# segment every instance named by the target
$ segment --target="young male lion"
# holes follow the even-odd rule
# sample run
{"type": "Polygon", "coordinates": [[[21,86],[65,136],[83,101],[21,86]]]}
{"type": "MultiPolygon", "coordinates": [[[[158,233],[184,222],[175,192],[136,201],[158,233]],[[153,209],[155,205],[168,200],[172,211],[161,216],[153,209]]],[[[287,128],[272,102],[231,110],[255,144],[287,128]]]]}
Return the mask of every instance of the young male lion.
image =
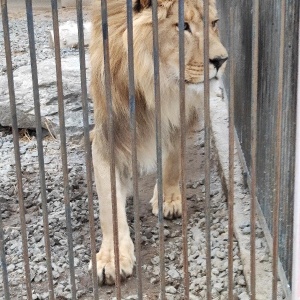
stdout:
{"type": "MultiPolygon", "coordinates": [[[[134,248],[126,218],[125,206],[126,198],[130,189],[131,159],[130,122],[128,92],[127,36],[125,0],[109,0],[108,9],[109,42],[115,141],[116,169],[116,189],[118,205],[118,221],[120,261],[120,271],[122,278],[132,274],[135,261],[134,248]]],[[[167,218],[181,217],[182,209],[179,181],[180,167],[179,158],[179,86],[178,5],[178,0],[158,0],[158,17],[160,58],[159,60],[162,121],[163,161],[163,181],[164,203],[163,215],[167,218]]],[[[106,109],[104,66],[102,40],[102,28],[100,16],[100,1],[97,0],[94,8],[92,36],[90,45],[91,65],[91,89],[95,112],[95,125],[92,146],[95,177],[100,206],[100,217],[103,239],[100,251],[97,255],[97,272],[100,283],[114,284],[115,278],[110,174],[108,136],[108,113],[106,109]]],[[[143,170],[151,170],[156,163],[155,138],[155,117],[154,80],[152,44],[152,15],[151,0],[135,0],[134,5],[133,29],[134,33],[133,43],[134,49],[137,144],[137,154],[139,167],[143,170]]],[[[186,117],[187,129],[192,126],[201,107],[201,97],[203,93],[204,70],[203,61],[203,0],[185,0],[185,47],[186,117]]],[[[227,53],[220,41],[216,24],[218,20],[215,0],[210,0],[209,13],[210,26],[209,31],[209,77],[213,83],[225,67],[224,63],[227,59],[227,53]]],[[[157,187],[151,201],[154,215],[158,214],[157,187]]]]}

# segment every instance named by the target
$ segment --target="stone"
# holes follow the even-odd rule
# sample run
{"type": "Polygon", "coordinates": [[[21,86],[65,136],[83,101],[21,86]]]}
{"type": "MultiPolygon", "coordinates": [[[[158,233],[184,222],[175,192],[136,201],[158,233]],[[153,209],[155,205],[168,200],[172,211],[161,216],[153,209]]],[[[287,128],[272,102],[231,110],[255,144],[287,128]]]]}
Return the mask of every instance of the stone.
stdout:
{"type": "Polygon", "coordinates": [[[172,294],[176,294],[177,292],[176,288],[172,286],[166,286],[166,292],[172,294]]]}
{"type": "Polygon", "coordinates": [[[138,296],[136,295],[131,295],[125,298],[127,300],[137,300],[138,298],[138,296]]]}
{"type": "Polygon", "coordinates": [[[249,300],[250,299],[249,295],[245,292],[241,293],[238,297],[239,300],[249,300]]]}
{"type": "Polygon", "coordinates": [[[177,279],[181,278],[181,277],[177,270],[175,269],[171,269],[166,273],[173,279],[177,279]]]}
{"type": "Polygon", "coordinates": [[[246,235],[249,235],[251,231],[251,228],[249,227],[245,227],[242,229],[242,233],[246,235]]]}
{"type": "MultiPolygon", "coordinates": [[[[73,21],[68,21],[63,23],[59,26],[60,44],[61,49],[68,48],[78,48],[78,30],[77,23],[73,21]]],[[[90,41],[91,26],[91,22],[84,22],[83,26],[84,34],[84,42],[85,46],[88,46],[90,41]]],[[[54,48],[54,34],[52,29],[49,34],[49,43],[51,48],[54,48]]]]}
{"type": "MultiPolygon", "coordinates": [[[[63,96],[65,108],[65,121],[67,136],[68,139],[80,139],[83,135],[82,107],[81,98],[80,67],[78,56],[69,56],[61,59],[62,68],[63,96]]],[[[56,82],[57,82],[56,76],[55,59],[46,59],[38,64],[39,87],[39,91],[42,127],[50,132],[54,136],[58,137],[60,134],[60,128],[58,112],[58,99],[56,82]]],[[[16,100],[16,107],[18,118],[18,128],[35,128],[35,116],[32,85],[31,76],[27,75],[32,73],[29,65],[20,67],[14,71],[15,94],[16,100]]],[[[0,76],[0,124],[3,126],[12,126],[11,121],[9,94],[6,76],[0,76]]],[[[89,115],[93,111],[91,99],[89,101],[89,115]]],[[[89,78],[89,71],[87,71],[87,78],[89,78]]],[[[91,125],[94,121],[90,119],[91,125]]]]}
{"type": "Polygon", "coordinates": [[[224,252],[220,251],[216,251],[216,256],[221,259],[223,259],[227,256],[226,255],[224,252]]]}

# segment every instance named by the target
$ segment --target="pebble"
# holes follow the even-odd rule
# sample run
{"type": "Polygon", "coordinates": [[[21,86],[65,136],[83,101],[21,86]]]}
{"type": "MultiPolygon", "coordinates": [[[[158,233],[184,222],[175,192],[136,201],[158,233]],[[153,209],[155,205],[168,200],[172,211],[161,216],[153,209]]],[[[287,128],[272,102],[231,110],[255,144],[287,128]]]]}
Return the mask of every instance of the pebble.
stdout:
{"type": "Polygon", "coordinates": [[[173,269],[171,269],[166,273],[173,279],[177,279],[181,278],[181,277],[177,270],[173,269]]]}
{"type": "Polygon", "coordinates": [[[166,286],[166,292],[172,294],[176,294],[177,291],[175,287],[171,286],[166,286]]]}
{"type": "Polygon", "coordinates": [[[249,300],[250,299],[249,295],[245,292],[241,293],[238,297],[239,300],[249,300]]]}
{"type": "Polygon", "coordinates": [[[242,229],[242,233],[246,235],[249,235],[251,231],[251,228],[249,227],[245,227],[242,229]]]}
{"type": "Polygon", "coordinates": [[[217,251],[216,254],[217,257],[221,259],[223,259],[227,256],[226,255],[225,253],[221,251],[217,251]]]}

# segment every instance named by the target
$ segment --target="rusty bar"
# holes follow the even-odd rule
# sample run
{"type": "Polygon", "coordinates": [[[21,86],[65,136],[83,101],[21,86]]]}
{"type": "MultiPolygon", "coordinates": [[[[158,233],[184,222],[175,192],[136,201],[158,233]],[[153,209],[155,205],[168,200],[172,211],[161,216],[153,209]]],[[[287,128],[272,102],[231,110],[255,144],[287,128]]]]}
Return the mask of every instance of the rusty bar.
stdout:
{"type": "Polygon", "coordinates": [[[300,22],[298,25],[298,59],[297,98],[296,126],[296,146],[295,171],[295,179],[294,202],[294,213],[293,236],[293,247],[292,284],[292,300],[296,300],[300,299],[300,287],[299,283],[300,279],[300,217],[299,219],[300,211],[300,54],[300,22]]]}
{"type": "Polygon", "coordinates": [[[153,0],[152,3],[152,9],[153,31],[153,52],[154,74],[154,82],[155,104],[156,128],[156,144],[157,166],[157,180],[158,202],[158,216],[159,228],[160,260],[160,278],[161,292],[160,299],[165,299],[165,254],[164,231],[163,208],[163,192],[162,169],[162,152],[161,129],[161,108],[160,85],[159,62],[159,52],[158,29],[158,7],[157,0],[153,0]]]}
{"type": "Polygon", "coordinates": [[[4,299],[6,300],[10,300],[9,284],[8,279],[7,265],[6,261],[5,250],[5,241],[3,229],[2,215],[1,211],[2,213],[1,202],[0,205],[0,258],[2,270],[3,285],[4,293],[4,299]]]}
{"type": "Polygon", "coordinates": [[[133,188],[134,210],[134,216],[135,222],[134,226],[135,230],[135,240],[136,262],[137,289],[138,295],[138,299],[142,300],[143,296],[142,289],[142,272],[141,265],[142,267],[141,256],[141,237],[140,214],[139,192],[138,189],[138,174],[137,151],[136,118],[135,94],[134,73],[133,31],[133,13],[132,0],[127,0],[127,31],[128,53],[128,67],[129,89],[130,122],[131,132],[131,140],[132,162],[132,174],[133,188]]]}
{"type": "Polygon", "coordinates": [[[59,28],[58,15],[57,0],[51,0],[52,13],[53,27],[54,37],[55,51],[56,73],[57,80],[58,100],[59,121],[60,127],[61,154],[63,173],[64,200],[65,204],[66,225],[67,229],[68,248],[68,252],[70,269],[70,277],[71,291],[72,299],[76,300],[76,289],[75,278],[74,257],[73,242],[72,233],[71,214],[70,199],[69,187],[68,172],[68,163],[67,158],[66,137],[65,125],[64,106],[64,97],[63,92],[62,73],[60,53],[60,47],[59,28]]]}
{"type": "Polygon", "coordinates": [[[118,227],[117,208],[116,185],[115,162],[115,147],[114,134],[113,130],[114,126],[113,111],[112,103],[111,82],[110,62],[109,47],[108,23],[107,0],[101,0],[102,31],[103,37],[104,61],[105,82],[106,104],[108,109],[109,123],[109,137],[110,159],[110,179],[111,183],[112,203],[113,226],[115,263],[116,281],[115,283],[116,287],[117,300],[121,300],[120,270],[119,257],[119,246],[118,227]]]}
{"type": "Polygon", "coordinates": [[[212,300],[211,274],[211,235],[210,228],[211,224],[210,211],[210,154],[211,150],[210,143],[210,136],[211,132],[210,123],[210,95],[209,72],[209,0],[204,0],[203,3],[204,16],[203,20],[204,40],[204,45],[203,43],[204,51],[204,110],[205,132],[205,204],[206,226],[206,231],[205,229],[206,237],[206,274],[207,296],[207,300],[212,300]]]}
{"type": "Polygon", "coordinates": [[[280,198],[281,170],[282,132],[282,114],[283,92],[284,53],[285,27],[285,21],[286,5],[285,0],[281,0],[281,10],[280,33],[279,64],[278,85],[277,112],[276,135],[275,170],[275,197],[273,205],[273,246],[272,281],[272,299],[277,300],[278,288],[277,286],[278,282],[278,262],[279,258],[278,254],[279,238],[279,216],[280,202],[280,198]]]}
{"type": "Polygon", "coordinates": [[[178,10],[178,14],[179,42],[179,79],[180,113],[180,149],[181,179],[180,177],[181,185],[182,209],[182,226],[183,260],[184,282],[184,299],[187,300],[189,299],[189,284],[188,261],[188,243],[187,230],[188,220],[187,211],[186,188],[186,174],[185,170],[186,156],[186,134],[185,101],[185,59],[184,55],[185,51],[184,42],[184,0],[179,0],[178,10]]]}
{"type": "Polygon", "coordinates": [[[37,146],[38,152],[39,170],[40,182],[42,205],[43,222],[45,247],[47,270],[48,279],[49,299],[54,300],[54,291],[52,270],[51,257],[50,239],[49,228],[48,216],[45,173],[42,134],[41,116],[40,105],[39,88],[37,67],[35,46],[34,29],[32,6],[32,0],[26,0],[27,28],[28,28],[29,44],[32,78],[33,95],[34,99],[35,120],[36,128],[37,146]]]}
{"type": "Polygon", "coordinates": [[[82,95],[83,121],[84,139],[85,151],[86,173],[86,177],[88,196],[89,221],[90,231],[91,254],[92,268],[92,274],[94,295],[94,299],[99,299],[98,282],[97,270],[96,265],[96,241],[95,232],[94,209],[93,205],[92,168],[92,161],[91,159],[92,155],[90,142],[89,129],[89,124],[88,101],[87,92],[86,69],[85,53],[84,42],[83,19],[82,4],[82,0],[76,0],[77,21],[78,31],[78,42],[80,65],[81,87],[82,95]]]}
{"type": "Polygon", "coordinates": [[[258,82],[258,49],[259,9],[259,0],[253,0],[253,9],[252,32],[252,67],[251,90],[251,157],[251,187],[250,220],[251,231],[250,242],[250,284],[250,294],[251,300],[256,300],[256,252],[255,248],[256,228],[256,180],[257,144],[257,104],[258,82]]]}
{"type": "Polygon", "coordinates": [[[29,260],[28,249],[27,234],[26,229],[25,210],[23,190],[22,183],[22,177],[21,164],[19,144],[19,138],[17,118],[15,95],[14,86],[13,72],[11,56],[11,48],[9,30],[8,16],[7,9],[7,0],[1,0],[2,21],[3,27],[4,39],[6,58],[7,73],[8,83],[10,102],[10,107],[12,123],[13,140],[14,146],[15,160],[17,181],[18,195],[20,217],[21,229],[23,252],[24,266],[24,270],[26,283],[27,299],[32,300],[32,294],[31,281],[29,260]]]}
{"type": "MultiPolygon", "coordinates": [[[[1,202],[0,204],[0,254],[1,258],[2,274],[3,281],[4,293],[5,300],[9,300],[10,298],[9,286],[8,277],[7,266],[5,252],[5,242],[3,228],[1,202]]],[[[4,32],[8,32],[7,28],[9,28],[7,23],[5,26],[4,22],[8,23],[7,10],[7,6],[6,1],[2,0],[1,1],[1,8],[3,19],[2,17],[3,25],[3,30],[4,32]],[[6,30],[5,28],[6,25],[6,30]]],[[[10,50],[10,42],[8,34],[7,36],[8,40],[7,44],[9,45],[9,52],[10,50]]],[[[10,52],[9,54],[6,48],[6,55],[11,55],[10,52]]],[[[6,33],[4,33],[4,37],[6,33]]],[[[7,64],[8,66],[8,61],[7,64]]]]}
{"type": "MultiPolygon", "coordinates": [[[[233,300],[234,277],[233,272],[233,249],[234,227],[234,94],[234,74],[235,72],[234,59],[230,59],[230,88],[229,111],[229,174],[228,197],[228,209],[229,213],[228,218],[228,299],[233,300]]],[[[230,11],[230,47],[231,53],[234,53],[233,48],[234,50],[234,22],[233,9],[231,6],[230,11]]]]}

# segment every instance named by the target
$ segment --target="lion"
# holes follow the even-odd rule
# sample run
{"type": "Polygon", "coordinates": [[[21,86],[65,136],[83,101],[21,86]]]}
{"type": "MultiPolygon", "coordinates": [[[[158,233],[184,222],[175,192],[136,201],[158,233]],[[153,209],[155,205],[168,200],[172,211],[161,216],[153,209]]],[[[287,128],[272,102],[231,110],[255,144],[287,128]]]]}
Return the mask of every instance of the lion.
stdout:
{"type": "MultiPolygon", "coordinates": [[[[135,262],[134,245],[131,239],[125,211],[126,197],[131,193],[131,146],[128,80],[126,0],[108,0],[108,18],[112,104],[114,122],[116,191],[118,220],[120,274],[122,279],[132,275],[135,262]]],[[[169,219],[180,217],[182,213],[182,205],[179,181],[180,174],[179,123],[179,43],[178,16],[178,0],[158,0],[158,25],[161,110],[163,172],[163,216],[169,219]]],[[[95,126],[93,130],[92,151],[95,180],[100,208],[100,220],[103,237],[101,248],[96,258],[99,284],[114,284],[115,278],[110,171],[109,136],[108,132],[109,117],[106,105],[102,29],[100,11],[100,1],[96,0],[93,10],[91,42],[90,41],[91,93],[94,104],[94,112],[95,126]]],[[[156,165],[155,118],[152,15],[151,0],[135,0],[133,6],[133,36],[136,109],[137,155],[138,165],[141,172],[148,172],[154,169],[156,165]]],[[[184,0],[185,78],[186,114],[186,128],[191,129],[197,120],[202,108],[204,84],[203,42],[203,0],[184,0]]],[[[223,72],[228,56],[227,51],[220,41],[217,26],[218,19],[215,0],[209,0],[209,77],[211,86],[223,72]]],[[[153,214],[158,216],[158,205],[157,186],[155,186],[151,201],[153,214]]]]}

